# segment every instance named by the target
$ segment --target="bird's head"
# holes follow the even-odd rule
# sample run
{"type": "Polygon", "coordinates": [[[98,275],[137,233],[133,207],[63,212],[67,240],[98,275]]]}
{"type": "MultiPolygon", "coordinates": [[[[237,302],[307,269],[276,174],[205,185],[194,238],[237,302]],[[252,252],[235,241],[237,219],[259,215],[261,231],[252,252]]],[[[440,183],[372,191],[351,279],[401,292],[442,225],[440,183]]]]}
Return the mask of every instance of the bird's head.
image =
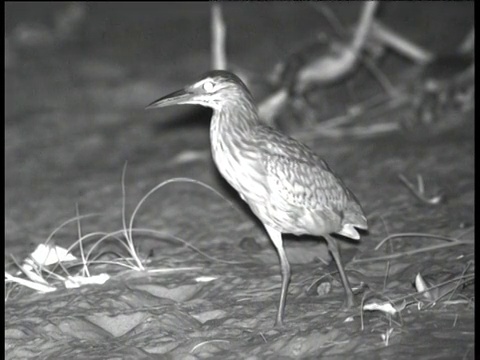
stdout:
{"type": "Polygon", "coordinates": [[[180,90],[165,96],[155,101],[146,107],[148,109],[163,107],[180,104],[196,104],[212,108],[221,111],[225,106],[232,105],[248,105],[253,104],[253,99],[251,94],[245,84],[234,74],[227,71],[214,70],[205,74],[197,81],[192,84],[187,86],[180,90]]]}

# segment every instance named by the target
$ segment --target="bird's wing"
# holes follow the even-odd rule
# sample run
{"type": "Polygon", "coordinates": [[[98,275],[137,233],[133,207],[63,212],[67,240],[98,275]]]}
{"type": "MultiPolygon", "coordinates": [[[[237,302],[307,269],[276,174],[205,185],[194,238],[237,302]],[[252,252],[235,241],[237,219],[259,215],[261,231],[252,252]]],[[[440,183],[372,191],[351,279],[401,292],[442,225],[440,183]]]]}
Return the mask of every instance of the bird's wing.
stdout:
{"type": "Polygon", "coordinates": [[[338,214],[341,214],[346,198],[346,194],[335,175],[309,163],[303,162],[287,157],[272,154],[264,155],[264,164],[266,171],[269,190],[284,201],[297,207],[302,207],[312,211],[317,210],[325,210],[329,209],[338,214]]]}
{"type": "Polygon", "coordinates": [[[333,211],[337,216],[341,214],[348,196],[340,179],[335,176],[323,160],[306,146],[291,138],[271,128],[261,127],[261,140],[259,147],[270,191],[283,202],[298,207],[302,207],[312,211],[333,211]]]}
{"type": "Polygon", "coordinates": [[[287,158],[293,161],[308,163],[313,166],[316,165],[327,171],[331,171],[325,161],[318,156],[309,148],[305,145],[294,139],[289,137],[273,128],[264,125],[260,125],[255,133],[257,146],[262,152],[270,155],[274,155],[287,158]]]}

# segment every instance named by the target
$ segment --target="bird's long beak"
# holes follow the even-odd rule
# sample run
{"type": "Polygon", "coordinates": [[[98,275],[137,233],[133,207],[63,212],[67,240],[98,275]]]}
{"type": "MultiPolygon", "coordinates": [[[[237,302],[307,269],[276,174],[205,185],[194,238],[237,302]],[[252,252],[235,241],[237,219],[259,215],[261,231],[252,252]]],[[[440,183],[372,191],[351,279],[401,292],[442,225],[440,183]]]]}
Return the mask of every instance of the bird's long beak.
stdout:
{"type": "Polygon", "coordinates": [[[164,107],[177,104],[184,104],[188,102],[192,98],[193,94],[185,89],[177,91],[163,97],[153,102],[144,109],[151,109],[155,108],[164,107]]]}

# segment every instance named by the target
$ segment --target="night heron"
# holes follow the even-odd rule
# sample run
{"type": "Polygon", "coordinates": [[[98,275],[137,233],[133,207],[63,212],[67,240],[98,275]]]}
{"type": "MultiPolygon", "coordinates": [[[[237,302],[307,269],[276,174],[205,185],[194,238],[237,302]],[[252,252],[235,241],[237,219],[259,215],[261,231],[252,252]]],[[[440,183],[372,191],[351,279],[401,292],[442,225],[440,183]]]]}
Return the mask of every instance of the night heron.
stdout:
{"type": "Polygon", "coordinates": [[[346,294],[346,305],[351,308],[354,304],[353,294],[342,263],[336,240],[330,234],[336,233],[352,239],[359,239],[360,235],[355,228],[367,230],[367,220],[358,201],[353,194],[320,157],[303,144],[260,122],[257,109],[251,94],[243,82],[234,74],[224,71],[212,71],[207,73],[199,80],[181,90],[161,98],[149,105],[147,109],[180,104],[195,104],[213,108],[210,130],[211,148],[214,161],[220,173],[248,204],[253,212],[262,222],[279,255],[282,278],[281,296],[276,318],[276,325],[283,325],[285,304],[290,277],[290,266],[283,246],[282,233],[299,235],[306,234],[324,237],[337,266],[346,294]]]}

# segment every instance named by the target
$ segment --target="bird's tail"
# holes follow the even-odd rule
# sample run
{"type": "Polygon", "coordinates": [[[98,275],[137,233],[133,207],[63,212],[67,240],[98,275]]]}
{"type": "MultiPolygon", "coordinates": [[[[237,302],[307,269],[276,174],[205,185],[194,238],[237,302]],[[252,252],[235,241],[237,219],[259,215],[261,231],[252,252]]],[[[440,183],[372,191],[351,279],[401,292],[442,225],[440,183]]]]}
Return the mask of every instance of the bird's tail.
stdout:
{"type": "Polygon", "coordinates": [[[362,209],[354,195],[351,191],[347,190],[349,199],[349,203],[344,211],[344,215],[342,223],[342,229],[337,233],[339,234],[357,240],[361,237],[355,228],[363,230],[368,230],[368,225],[367,220],[362,209]]]}

